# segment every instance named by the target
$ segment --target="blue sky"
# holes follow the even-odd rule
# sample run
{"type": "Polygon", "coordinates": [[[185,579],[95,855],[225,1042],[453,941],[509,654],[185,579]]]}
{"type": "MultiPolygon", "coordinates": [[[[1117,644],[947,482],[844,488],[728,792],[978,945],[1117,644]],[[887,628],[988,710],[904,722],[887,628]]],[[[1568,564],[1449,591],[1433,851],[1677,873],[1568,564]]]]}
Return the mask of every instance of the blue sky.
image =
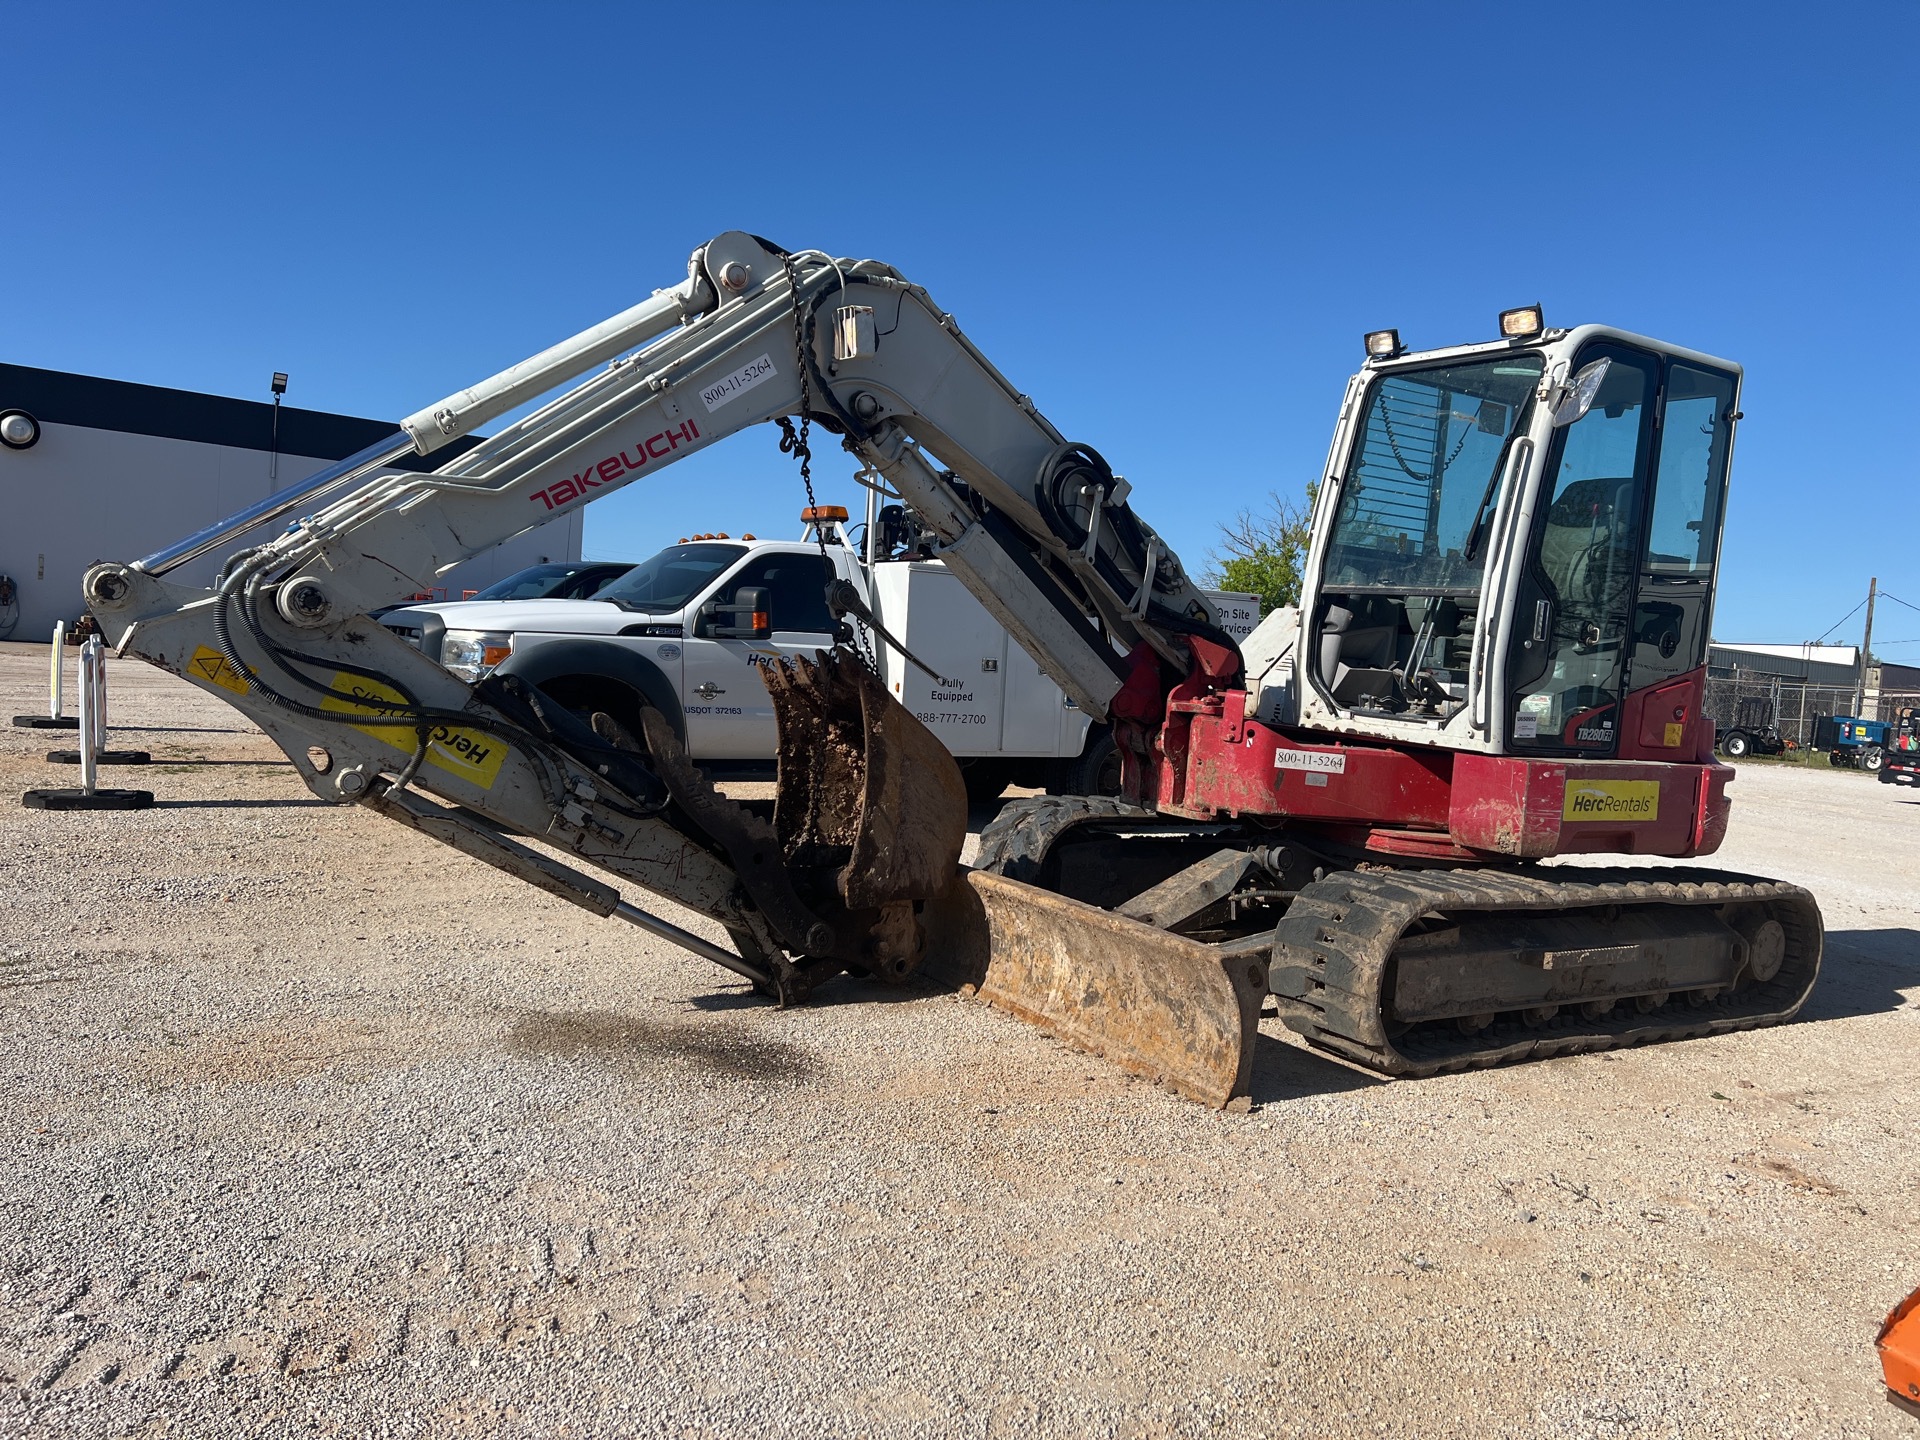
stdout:
{"type": "MultiPolygon", "coordinates": [[[[1218,521],[1315,476],[1362,330],[1392,324],[1416,347],[1489,337],[1498,309],[1540,299],[1553,323],[1612,322],[1739,360],[1748,370],[1716,630],[1721,639],[1812,639],[1863,599],[1868,577],[1920,605],[1911,350],[1920,213],[1915,74],[1920,7],[1653,4],[1268,6],[1004,5],[768,8],[738,0],[726,6],[534,5],[255,7],[7,6],[0,360],[264,399],[270,371],[290,371],[292,404],[395,418],[680,279],[690,249],[724,228],[893,263],[925,286],[1069,436],[1095,444],[1135,483],[1139,508],[1195,566],[1216,546],[1218,521]]],[[[587,517],[588,554],[637,557],[692,530],[792,532],[800,485],[769,431],[747,435],[597,503],[587,517]]],[[[1920,612],[1882,605],[1886,657],[1920,663],[1920,612]]],[[[821,466],[821,499],[853,496],[842,469],[821,466]]]]}

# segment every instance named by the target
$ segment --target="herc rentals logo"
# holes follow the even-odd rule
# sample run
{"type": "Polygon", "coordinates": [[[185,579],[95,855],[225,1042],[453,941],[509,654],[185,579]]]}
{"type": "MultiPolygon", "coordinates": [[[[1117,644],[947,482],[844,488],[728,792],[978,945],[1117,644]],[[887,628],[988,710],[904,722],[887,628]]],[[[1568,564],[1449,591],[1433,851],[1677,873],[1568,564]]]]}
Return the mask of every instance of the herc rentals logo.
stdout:
{"type": "Polygon", "coordinates": [[[1565,788],[1563,819],[1567,821],[1613,821],[1646,822],[1657,820],[1660,789],[1658,781],[1642,780],[1613,781],[1569,779],[1565,788]]]}

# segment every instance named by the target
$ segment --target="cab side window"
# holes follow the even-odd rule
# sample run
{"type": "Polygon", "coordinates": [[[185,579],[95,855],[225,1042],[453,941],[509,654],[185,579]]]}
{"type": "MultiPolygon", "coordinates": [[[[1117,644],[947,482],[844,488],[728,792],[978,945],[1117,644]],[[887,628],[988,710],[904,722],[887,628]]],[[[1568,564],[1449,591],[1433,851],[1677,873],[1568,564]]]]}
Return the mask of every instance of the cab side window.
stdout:
{"type": "Polygon", "coordinates": [[[1676,362],[1670,367],[1646,563],[1648,572],[1678,580],[1705,577],[1710,573],[1718,546],[1719,525],[1732,427],[1733,377],[1676,362]]]}
{"type": "Polygon", "coordinates": [[[835,624],[825,598],[827,586],[835,576],[824,556],[784,554],[766,556],[748,563],[722,589],[719,596],[727,603],[733,603],[740,588],[760,586],[768,590],[774,630],[832,635],[835,624]]]}

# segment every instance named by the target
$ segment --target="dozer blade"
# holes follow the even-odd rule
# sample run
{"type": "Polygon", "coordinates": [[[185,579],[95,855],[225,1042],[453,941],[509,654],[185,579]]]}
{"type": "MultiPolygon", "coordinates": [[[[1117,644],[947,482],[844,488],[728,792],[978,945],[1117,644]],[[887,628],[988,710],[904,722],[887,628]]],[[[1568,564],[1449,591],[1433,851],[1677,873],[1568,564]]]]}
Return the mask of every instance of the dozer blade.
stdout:
{"type": "Polygon", "coordinates": [[[1224,1108],[1248,1094],[1271,936],[1258,936],[1243,947],[1207,945],[984,870],[970,872],[925,913],[931,949],[923,968],[1077,1047],[1211,1107],[1224,1108]]]}
{"type": "Polygon", "coordinates": [[[789,866],[833,868],[835,890],[850,911],[875,910],[899,902],[931,899],[951,887],[966,834],[968,805],[963,779],[950,751],[855,658],[836,652],[764,666],[760,672],[772,698],[779,735],[775,826],[789,866]]]}

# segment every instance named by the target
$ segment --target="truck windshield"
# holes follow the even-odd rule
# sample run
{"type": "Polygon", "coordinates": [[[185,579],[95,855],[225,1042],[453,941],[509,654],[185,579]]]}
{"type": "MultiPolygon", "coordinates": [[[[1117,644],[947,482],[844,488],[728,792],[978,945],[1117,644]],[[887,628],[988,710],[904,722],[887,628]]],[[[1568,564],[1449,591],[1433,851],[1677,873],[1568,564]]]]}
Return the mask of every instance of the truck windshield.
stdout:
{"type": "Polygon", "coordinates": [[[670,547],[639,564],[593,596],[594,600],[611,602],[625,610],[657,614],[679,611],[744,553],[745,546],[720,543],[692,543],[670,547]]]}
{"type": "Polygon", "coordinates": [[[1370,388],[1346,474],[1324,561],[1323,584],[1330,589],[1436,594],[1477,591],[1486,555],[1486,529],[1496,500],[1494,484],[1511,438],[1523,431],[1543,362],[1538,354],[1506,354],[1483,361],[1385,374],[1370,388]]]}
{"type": "Polygon", "coordinates": [[[518,571],[475,594],[472,598],[476,600],[517,600],[552,597],[573,598],[581,593],[578,587],[568,584],[580,576],[612,578],[611,568],[603,565],[568,563],[548,563],[534,566],[518,571]]]}

